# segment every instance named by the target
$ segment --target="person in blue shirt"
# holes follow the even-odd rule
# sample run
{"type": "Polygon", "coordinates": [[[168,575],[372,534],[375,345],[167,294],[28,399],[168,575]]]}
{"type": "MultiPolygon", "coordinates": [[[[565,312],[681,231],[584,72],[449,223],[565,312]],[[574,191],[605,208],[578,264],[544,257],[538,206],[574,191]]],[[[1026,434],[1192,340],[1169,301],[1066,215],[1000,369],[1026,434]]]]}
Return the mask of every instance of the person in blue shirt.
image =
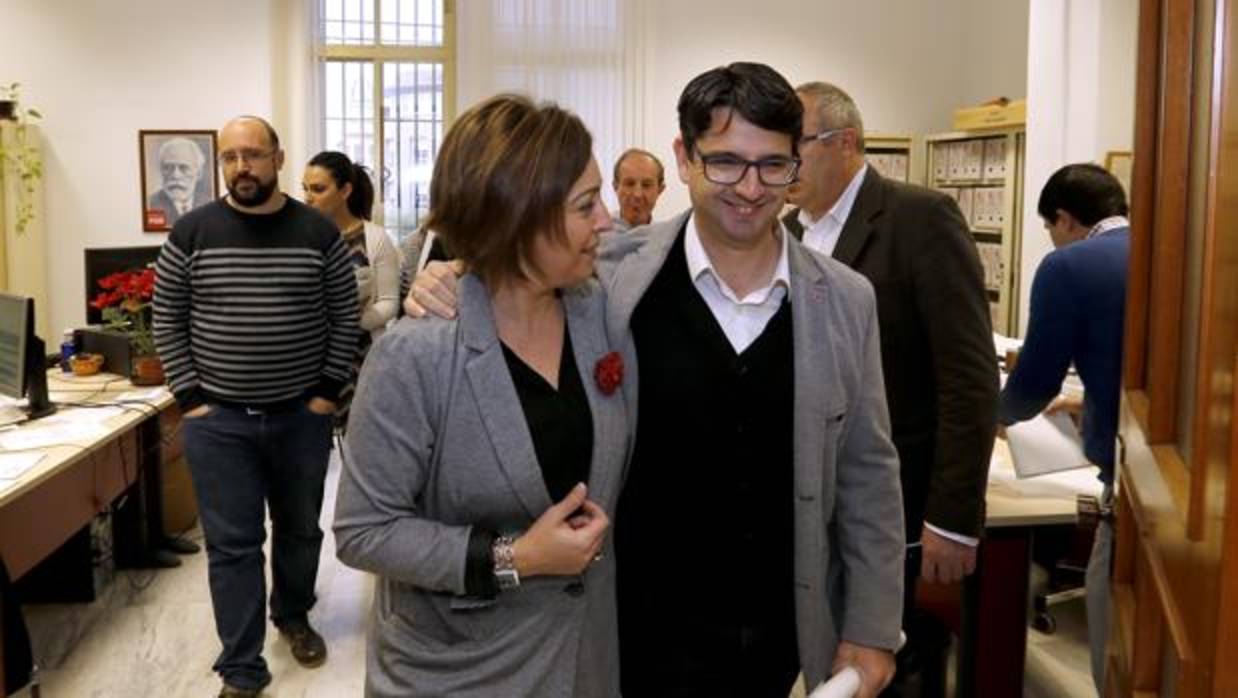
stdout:
{"type": "Polygon", "coordinates": [[[1087,163],[1066,165],[1051,176],[1040,194],[1038,209],[1056,249],[1043,259],[1033,279],[1028,327],[1018,360],[1001,393],[998,418],[1003,427],[1035,416],[1042,411],[1068,410],[1079,417],[1085,456],[1098,467],[1104,487],[1101,505],[1102,513],[1086,575],[1088,622],[1093,678],[1103,696],[1104,653],[1108,624],[1109,583],[1113,535],[1111,509],[1113,496],[1115,448],[1119,408],[1123,329],[1129,250],[1128,207],[1119,180],[1099,166],[1087,163]],[[1072,362],[1084,386],[1083,398],[1058,395],[1062,383],[1072,362]]]}

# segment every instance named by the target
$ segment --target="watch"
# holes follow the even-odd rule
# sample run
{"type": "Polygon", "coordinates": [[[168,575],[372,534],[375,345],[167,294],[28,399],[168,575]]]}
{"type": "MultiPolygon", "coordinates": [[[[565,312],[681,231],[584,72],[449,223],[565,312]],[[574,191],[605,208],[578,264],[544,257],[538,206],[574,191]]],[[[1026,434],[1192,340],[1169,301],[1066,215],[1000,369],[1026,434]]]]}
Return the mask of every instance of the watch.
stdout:
{"type": "Polygon", "coordinates": [[[515,536],[500,536],[495,539],[491,549],[494,562],[494,573],[500,590],[514,589],[520,585],[520,578],[514,564],[514,548],[515,536]]]}

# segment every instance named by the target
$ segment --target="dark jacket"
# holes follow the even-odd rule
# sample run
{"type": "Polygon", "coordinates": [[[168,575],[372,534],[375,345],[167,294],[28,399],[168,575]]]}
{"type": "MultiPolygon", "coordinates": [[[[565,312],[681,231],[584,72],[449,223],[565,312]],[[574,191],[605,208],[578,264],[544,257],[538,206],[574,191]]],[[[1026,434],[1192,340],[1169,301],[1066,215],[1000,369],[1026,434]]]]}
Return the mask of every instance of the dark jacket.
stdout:
{"type": "MultiPolygon", "coordinates": [[[[875,287],[881,338],[881,352],[894,441],[900,457],[908,542],[918,541],[924,519],[943,530],[978,537],[983,528],[985,491],[996,422],[998,375],[988,304],[981,265],[967,224],[952,198],[933,190],[884,179],[870,166],[832,255],[865,276],[875,287]]],[[[782,219],[793,235],[802,237],[797,208],[782,219]]]]}

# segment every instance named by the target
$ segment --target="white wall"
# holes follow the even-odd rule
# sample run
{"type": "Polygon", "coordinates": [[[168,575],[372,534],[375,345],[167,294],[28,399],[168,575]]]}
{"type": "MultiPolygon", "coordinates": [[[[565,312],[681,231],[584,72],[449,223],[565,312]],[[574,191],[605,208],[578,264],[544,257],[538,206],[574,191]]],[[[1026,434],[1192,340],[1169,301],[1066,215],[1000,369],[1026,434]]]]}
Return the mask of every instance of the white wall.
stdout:
{"type": "Polygon", "coordinates": [[[50,298],[37,300],[51,305],[52,345],[62,328],[84,323],[83,248],[162,244],[165,234],[142,233],[138,141],[138,129],[214,129],[238,113],[270,114],[272,110],[272,3],[261,0],[212,0],[209,4],[184,0],[127,0],[123,2],[77,2],[70,0],[4,0],[4,38],[0,43],[0,82],[21,81],[25,105],[38,107],[44,115],[46,216],[50,298]]]}
{"type": "Polygon", "coordinates": [[[765,0],[759,4],[709,0],[680,0],[650,4],[646,18],[647,66],[645,144],[668,165],[668,188],[658,206],[655,217],[668,217],[689,205],[687,193],[674,175],[672,142],[677,134],[676,104],[680,92],[691,78],[709,68],[738,60],[754,60],[774,66],[794,85],[811,80],[832,81],[850,93],[861,109],[867,130],[918,135],[950,130],[953,109],[994,96],[1023,97],[1026,75],[1027,0],[937,0],[933,2],[828,0],[809,3],[793,0],[765,0]]]}
{"type": "MultiPolygon", "coordinates": [[[[308,49],[306,0],[221,0],[206,4],[177,0],[128,0],[123,3],[80,3],[69,0],[5,0],[6,39],[0,43],[0,80],[23,82],[26,103],[40,107],[46,116],[48,227],[50,249],[49,300],[53,329],[80,324],[83,318],[82,248],[162,243],[165,235],[141,233],[137,131],[144,128],[214,129],[239,112],[272,115],[285,140],[289,158],[282,179],[286,190],[296,192],[300,164],[309,154],[312,124],[304,123],[307,76],[297,64],[308,49]]],[[[997,95],[1020,97],[1025,91],[1028,0],[871,0],[862,4],[846,0],[765,0],[756,13],[751,3],[711,0],[633,1],[635,47],[645,71],[635,78],[637,124],[624,135],[656,152],[671,168],[669,186],[656,215],[669,216],[688,205],[686,192],[674,177],[671,144],[677,130],[675,107],[681,88],[700,71],[734,60],[758,60],[777,67],[793,84],[818,78],[836,82],[856,98],[870,130],[919,134],[948,130],[954,108],[997,95]]],[[[457,31],[463,52],[469,40],[469,27],[461,25],[457,31]]]]}
{"type": "Polygon", "coordinates": [[[1133,127],[1138,0],[1102,0],[1098,2],[1072,2],[1068,0],[1034,0],[1029,21],[1027,148],[1020,275],[1020,336],[1026,329],[1031,285],[1037,266],[1053,247],[1035,207],[1042,187],[1052,173],[1066,164],[1078,162],[1103,162],[1107,150],[1131,150],[1133,127]]]}

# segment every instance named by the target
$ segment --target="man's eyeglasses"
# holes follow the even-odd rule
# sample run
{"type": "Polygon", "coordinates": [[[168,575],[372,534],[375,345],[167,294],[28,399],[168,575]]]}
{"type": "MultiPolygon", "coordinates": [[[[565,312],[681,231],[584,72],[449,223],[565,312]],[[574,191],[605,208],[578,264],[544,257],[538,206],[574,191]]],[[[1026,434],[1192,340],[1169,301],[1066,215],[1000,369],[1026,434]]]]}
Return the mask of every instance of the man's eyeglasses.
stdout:
{"type": "Polygon", "coordinates": [[[265,151],[248,149],[239,151],[229,151],[221,153],[217,156],[217,162],[222,166],[227,167],[234,166],[240,162],[252,164],[270,157],[276,153],[276,149],[265,151]]]}
{"type": "Polygon", "coordinates": [[[848,126],[843,128],[831,129],[808,135],[801,136],[799,143],[804,144],[814,141],[826,141],[836,135],[849,130],[848,126]]]}
{"type": "Polygon", "coordinates": [[[709,154],[698,151],[705,178],[711,182],[722,185],[733,185],[739,183],[746,175],[750,167],[755,168],[760,182],[764,185],[774,187],[787,186],[795,181],[800,162],[797,158],[787,157],[772,157],[754,161],[744,159],[728,153],[709,154]]]}

